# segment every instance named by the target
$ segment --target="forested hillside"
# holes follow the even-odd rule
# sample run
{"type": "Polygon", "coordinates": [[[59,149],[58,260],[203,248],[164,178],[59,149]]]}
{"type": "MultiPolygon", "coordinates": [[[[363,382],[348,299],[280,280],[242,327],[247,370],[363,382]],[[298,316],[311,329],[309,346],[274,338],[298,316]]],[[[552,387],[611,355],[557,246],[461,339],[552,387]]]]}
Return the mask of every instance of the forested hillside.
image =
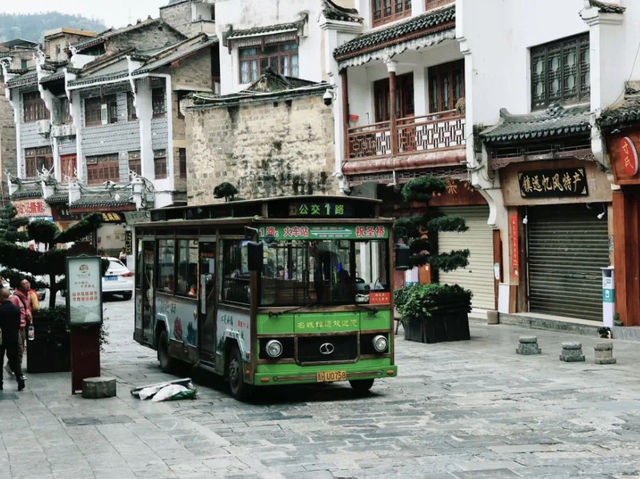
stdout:
{"type": "Polygon", "coordinates": [[[46,12],[48,13],[26,14],[10,14],[0,13],[0,42],[4,42],[10,40],[18,38],[38,42],[42,40],[44,31],[64,27],[89,31],[100,32],[106,29],[105,25],[100,21],[88,18],[78,15],[73,15],[56,12],[46,12]]]}

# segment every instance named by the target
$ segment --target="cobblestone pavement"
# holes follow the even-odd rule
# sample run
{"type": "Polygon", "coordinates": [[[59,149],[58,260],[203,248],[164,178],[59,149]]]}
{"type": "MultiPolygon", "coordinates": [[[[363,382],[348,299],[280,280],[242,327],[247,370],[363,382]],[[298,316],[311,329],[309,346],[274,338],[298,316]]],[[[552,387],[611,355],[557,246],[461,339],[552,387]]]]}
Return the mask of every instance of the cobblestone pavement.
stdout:
{"type": "Polygon", "coordinates": [[[397,339],[398,378],[377,381],[369,397],[354,399],[349,387],[341,384],[264,390],[262,397],[252,405],[233,401],[222,383],[205,376],[198,379],[199,399],[167,403],[141,402],[128,394],[132,387],[172,378],[159,370],[154,352],[132,342],[132,301],[106,303],[110,340],[102,356],[103,374],[118,377],[118,398],[88,401],[70,394],[70,373],[29,375],[26,391],[17,394],[14,382],[5,380],[5,392],[0,392],[0,478],[152,477],[315,478],[534,478],[640,478],[640,386],[638,376],[640,342],[613,341],[617,365],[594,365],[593,346],[599,339],[547,331],[534,331],[513,326],[472,323],[472,341],[426,345],[397,339]],[[587,362],[565,363],[558,360],[562,341],[582,341],[587,362]],[[537,334],[543,355],[521,356],[515,354],[518,336],[537,334]]]}

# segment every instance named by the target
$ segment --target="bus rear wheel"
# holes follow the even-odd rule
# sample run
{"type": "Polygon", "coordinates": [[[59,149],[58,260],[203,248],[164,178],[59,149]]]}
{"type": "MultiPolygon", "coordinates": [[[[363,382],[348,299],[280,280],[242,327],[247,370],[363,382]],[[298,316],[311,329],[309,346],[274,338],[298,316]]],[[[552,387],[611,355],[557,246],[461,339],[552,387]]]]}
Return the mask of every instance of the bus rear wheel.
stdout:
{"type": "Polygon", "coordinates": [[[244,401],[250,398],[252,391],[252,389],[250,385],[244,382],[243,363],[241,354],[238,347],[234,345],[231,350],[229,356],[227,369],[230,391],[232,396],[238,400],[244,401]]]}
{"type": "Polygon", "coordinates": [[[373,385],[375,379],[371,378],[370,379],[354,380],[350,380],[349,382],[354,392],[359,395],[367,394],[373,385]]]}
{"type": "Polygon", "coordinates": [[[169,355],[168,350],[168,340],[166,330],[162,330],[159,336],[157,349],[158,353],[158,358],[160,365],[161,370],[166,373],[171,373],[175,368],[177,364],[177,360],[169,355]]]}

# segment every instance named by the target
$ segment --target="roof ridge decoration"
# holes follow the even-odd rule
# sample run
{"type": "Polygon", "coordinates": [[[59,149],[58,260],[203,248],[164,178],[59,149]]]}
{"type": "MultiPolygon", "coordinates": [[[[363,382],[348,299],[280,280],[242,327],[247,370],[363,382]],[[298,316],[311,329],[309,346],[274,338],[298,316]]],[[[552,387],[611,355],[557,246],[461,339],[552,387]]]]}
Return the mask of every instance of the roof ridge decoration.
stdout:
{"type": "Polygon", "coordinates": [[[278,24],[266,25],[243,29],[234,29],[231,24],[228,30],[222,34],[222,42],[230,51],[234,45],[240,47],[263,45],[268,37],[269,43],[281,42],[291,40],[297,40],[304,32],[304,28],[308,21],[308,16],[306,13],[303,17],[296,21],[278,24]]]}
{"type": "Polygon", "coordinates": [[[564,107],[558,104],[551,104],[544,110],[521,114],[512,114],[505,108],[500,109],[500,121],[495,125],[485,129],[480,134],[486,143],[505,143],[517,141],[529,141],[540,140],[553,137],[586,133],[591,129],[590,118],[590,104],[581,104],[564,107]]]}
{"type": "Polygon", "coordinates": [[[355,8],[349,8],[338,5],[331,0],[323,0],[323,15],[329,20],[363,23],[364,19],[359,14],[358,10],[355,8]]]}
{"type": "Polygon", "coordinates": [[[408,19],[397,22],[383,28],[379,28],[363,34],[356,38],[341,45],[334,50],[333,55],[342,67],[361,65],[375,58],[395,55],[402,52],[408,48],[417,49],[427,47],[455,37],[455,22],[456,18],[455,3],[408,19]]]}
{"type": "Polygon", "coordinates": [[[623,14],[627,8],[623,6],[615,3],[606,2],[598,0],[588,0],[589,6],[593,8],[597,8],[601,13],[610,13],[623,14]]]}

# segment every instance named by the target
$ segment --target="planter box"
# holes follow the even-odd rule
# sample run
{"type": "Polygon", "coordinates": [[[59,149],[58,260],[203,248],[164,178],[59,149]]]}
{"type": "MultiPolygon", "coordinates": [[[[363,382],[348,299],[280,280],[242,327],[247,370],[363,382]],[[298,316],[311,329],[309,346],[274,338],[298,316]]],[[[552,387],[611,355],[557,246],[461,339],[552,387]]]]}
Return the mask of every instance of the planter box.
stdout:
{"type": "Polygon", "coordinates": [[[462,309],[450,310],[443,309],[433,312],[428,320],[412,318],[404,321],[405,340],[427,343],[433,343],[447,341],[469,340],[470,336],[468,318],[468,313],[462,309]]]}
{"type": "Polygon", "coordinates": [[[27,373],[69,372],[71,369],[70,333],[66,329],[66,327],[58,322],[40,321],[34,321],[35,336],[33,340],[27,340],[27,373]]]}

